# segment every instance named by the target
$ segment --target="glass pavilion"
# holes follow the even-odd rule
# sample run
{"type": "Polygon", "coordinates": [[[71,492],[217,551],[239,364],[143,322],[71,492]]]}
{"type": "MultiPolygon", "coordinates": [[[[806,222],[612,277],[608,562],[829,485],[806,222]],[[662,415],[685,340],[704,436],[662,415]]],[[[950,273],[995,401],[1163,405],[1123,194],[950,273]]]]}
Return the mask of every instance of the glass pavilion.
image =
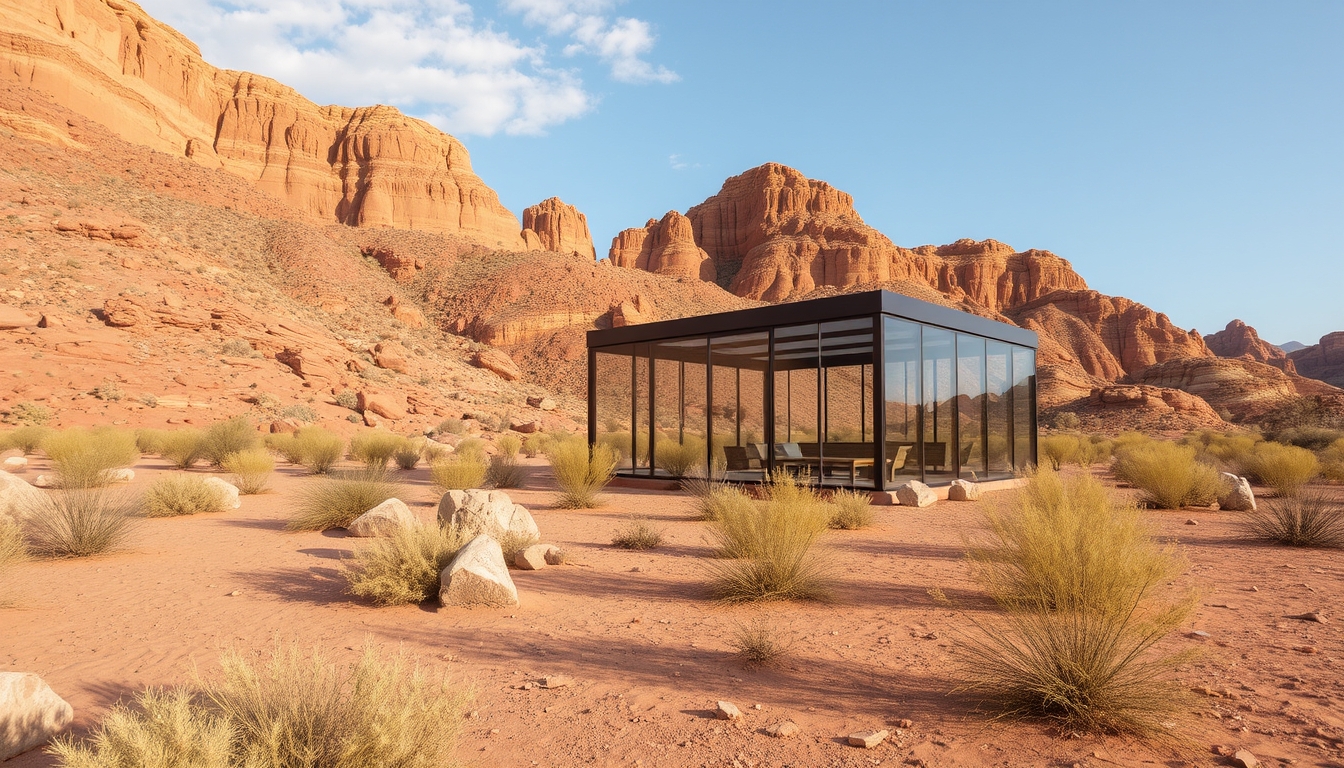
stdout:
{"type": "Polygon", "coordinates": [[[883,290],[588,332],[588,441],[612,446],[621,453],[618,475],[662,479],[714,471],[738,482],[763,481],[768,473],[787,471],[815,485],[884,490],[913,479],[937,486],[958,479],[989,480],[1007,478],[1037,460],[1036,334],[1032,331],[883,290]]]}

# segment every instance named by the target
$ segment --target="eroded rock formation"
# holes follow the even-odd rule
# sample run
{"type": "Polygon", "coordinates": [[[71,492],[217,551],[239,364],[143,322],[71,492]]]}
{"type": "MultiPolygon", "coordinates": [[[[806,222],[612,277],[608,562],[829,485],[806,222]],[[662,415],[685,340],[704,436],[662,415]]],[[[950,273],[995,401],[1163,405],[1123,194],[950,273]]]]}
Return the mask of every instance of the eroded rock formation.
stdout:
{"type": "Polygon", "coordinates": [[[523,238],[530,243],[534,236],[540,249],[562,253],[572,253],[595,260],[596,255],[586,216],[574,207],[565,203],[556,196],[523,210],[523,238]]]}
{"type": "Polygon", "coordinates": [[[1288,355],[1290,361],[1294,364],[1301,375],[1322,381],[1335,386],[1344,388],[1344,332],[1334,332],[1321,337],[1318,343],[1293,352],[1288,355]]]}
{"type": "Polygon", "coordinates": [[[458,140],[391,107],[320,107],[275,80],[248,73],[216,69],[203,60],[195,43],[155,20],[133,3],[113,0],[0,0],[0,78],[46,93],[62,105],[111,129],[120,138],[242,176],[277,198],[318,219],[356,226],[410,228],[465,236],[492,247],[523,248],[518,221],[472,170],[467,151],[458,140]]]}
{"type": "Polygon", "coordinates": [[[633,268],[667,276],[693,278],[712,282],[716,280],[716,270],[714,262],[704,249],[697,245],[694,227],[690,219],[675,211],[670,211],[659,221],[650,219],[642,229],[628,229],[621,232],[614,238],[609,254],[610,261],[617,266],[633,268]]]}
{"type": "Polygon", "coordinates": [[[1204,341],[1212,352],[1219,357],[1241,359],[1269,364],[1288,373],[1296,373],[1295,365],[1281,349],[1262,340],[1255,329],[1238,319],[1233,319],[1223,330],[1204,337],[1204,341]]]}

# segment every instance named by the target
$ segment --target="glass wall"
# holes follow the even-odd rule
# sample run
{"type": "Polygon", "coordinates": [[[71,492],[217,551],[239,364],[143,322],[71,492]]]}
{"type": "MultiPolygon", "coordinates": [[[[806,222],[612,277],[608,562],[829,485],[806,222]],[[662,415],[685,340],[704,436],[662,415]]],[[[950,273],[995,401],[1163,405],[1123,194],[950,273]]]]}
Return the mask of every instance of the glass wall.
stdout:
{"type": "Polygon", "coordinates": [[[683,477],[712,471],[736,482],[760,482],[771,472],[786,472],[816,486],[890,489],[912,478],[939,485],[958,478],[981,480],[1007,478],[1035,463],[1035,349],[882,314],[733,333],[595,348],[592,359],[591,438],[620,452],[619,473],[638,476],[683,477]]]}

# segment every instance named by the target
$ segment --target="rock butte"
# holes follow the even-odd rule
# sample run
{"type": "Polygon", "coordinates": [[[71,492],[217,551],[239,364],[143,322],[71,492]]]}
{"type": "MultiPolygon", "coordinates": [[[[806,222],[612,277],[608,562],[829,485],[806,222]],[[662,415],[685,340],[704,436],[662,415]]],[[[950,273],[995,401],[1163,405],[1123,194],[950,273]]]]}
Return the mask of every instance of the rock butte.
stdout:
{"type": "Polygon", "coordinates": [[[1211,351],[1220,357],[1244,359],[1265,363],[1291,374],[1297,373],[1295,366],[1283,350],[1262,340],[1254,328],[1247,325],[1239,319],[1234,319],[1228,323],[1224,330],[1206,336],[1205,341],[1211,351]]]}

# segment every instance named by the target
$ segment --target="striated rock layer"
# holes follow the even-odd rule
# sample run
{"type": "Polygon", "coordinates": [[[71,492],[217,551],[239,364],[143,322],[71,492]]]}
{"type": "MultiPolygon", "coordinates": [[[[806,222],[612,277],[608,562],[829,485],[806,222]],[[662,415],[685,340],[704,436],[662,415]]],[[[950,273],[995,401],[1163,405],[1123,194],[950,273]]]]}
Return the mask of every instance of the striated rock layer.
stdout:
{"type": "Polygon", "coordinates": [[[1249,360],[1268,364],[1291,374],[1296,372],[1295,366],[1282,349],[1266,342],[1261,339],[1255,329],[1237,318],[1228,323],[1224,330],[1206,336],[1204,340],[1210,350],[1219,357],[1249,360]]]}
{"type": "Polygon", "coordinates": [[[1294,364],[1301,375],[1320,380],[1337,387],[1344,387],[1344,331],[1327,334],[1320,339],[1318,343],[1288,354],[1290,361],[1294,364]]]}
{"type": "Polygon", "coordinates": [[[596,255],[586,216],[574,207],[565,203],[556,196],[524,209],[522,235],[529,249],[537,248],[542,250],[579,255],[596,261],[596,255]]]}
{"type": "MultiPolygon", "coordinates": [[[[0,78],[43,92],[62,105],[105,126],[120,138],[244,177],[260,188],[315,218],[356,226],[410,228],[464,236],[493,247],[522,248],[518,220],[473,172],[466,149],[458,140],[389,106],[354,108],[316,105],[275,80],[247,73],[218,69],[204,62],[196,45],[131,2],[119,0],[0,0],[0,78]]],[[[41,126],[25,126],[29,134],[43,131],[41,126]]]]}

